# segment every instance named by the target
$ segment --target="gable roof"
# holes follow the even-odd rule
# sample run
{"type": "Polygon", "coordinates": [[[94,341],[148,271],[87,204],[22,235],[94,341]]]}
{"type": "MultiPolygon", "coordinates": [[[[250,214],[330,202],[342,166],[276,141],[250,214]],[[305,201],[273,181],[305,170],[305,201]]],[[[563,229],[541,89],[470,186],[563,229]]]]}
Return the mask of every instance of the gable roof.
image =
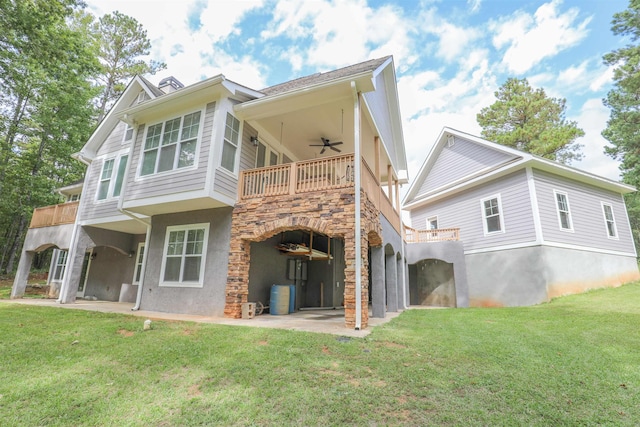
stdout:
{"type": "Polygon", "coordinates": [[[142,76],[136,75],[129,83],[121,95],[102,120],[98,125],[87,142],[83,147],[80,152],[73,154],[73,157],[87,164],[94,159],[99,148],[120,120],[117,113],[122,110],[130,106],[137,97],[141,90],[144,90],[152,100],[165,94],[142,76]]]}
{"type": "Polygon", "coordinates": [[[333,80],[339,79],[359,74],[365,72],[371,72],[376,70],[392,57],[387,55],[386,57],[370,60],[338,69],[322,73],[318,73],[302,77],[289,81],[259,90],[266,95],[274,95],[291,91],[298,90],[302,88],[312,86],[333,80]]]}
{"type": "Polygon", "coordinates": [[[493,180],[518,170],[531,167],[564,177],[605,189],[623,194],[635,191],[635,187],[612,180],[569,166],[554,161],[493,142],[449,127],[444,127],[420,169],[416,178],[412,183],[402,203],[404,209],[414,208],[464,190],[493,180]],[[433,169],[448,140],[449,136],[460,138],[488,149],[494,150],[505,154],[504,160],[500,163],[467,175],[457,180],[452,181],[419,195],[423,184],[433,169]]]}

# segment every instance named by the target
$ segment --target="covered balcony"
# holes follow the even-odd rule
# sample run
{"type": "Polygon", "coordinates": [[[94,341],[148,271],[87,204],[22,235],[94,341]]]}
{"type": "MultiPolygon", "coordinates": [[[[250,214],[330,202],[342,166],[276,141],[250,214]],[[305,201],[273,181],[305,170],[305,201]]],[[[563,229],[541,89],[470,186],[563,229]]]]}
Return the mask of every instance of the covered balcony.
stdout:
{"type": "MultiPolygon", "coordinates": [[[[241,171],[239,182],[239,200],[245,200],[253,198],[283,196],[337,189],[355,185],[354,154],[346,154],[314,160],[309,160],[241,171]]],[[[399,214],[364,159],[362,159],[361,186],[375,207],[392,225],[399,234],[401,230],[401,223],[399,214]]]]}
{"type": "Polygon", "coordinates": [[[404,236],[406,243],[431,243],[447,241],[459,241],[459,228],[434,229],[424,230],[418,230],[404,225],[404,236]]]}
{"type": "Polygon", "coordinates": [[[62,225],[65,224],[71,224],[75,222],[79,204],[79,201],[74,201],[55,205],[37,208],[34,210],[29,229],[30,228],[37,228],[62,225]]]}

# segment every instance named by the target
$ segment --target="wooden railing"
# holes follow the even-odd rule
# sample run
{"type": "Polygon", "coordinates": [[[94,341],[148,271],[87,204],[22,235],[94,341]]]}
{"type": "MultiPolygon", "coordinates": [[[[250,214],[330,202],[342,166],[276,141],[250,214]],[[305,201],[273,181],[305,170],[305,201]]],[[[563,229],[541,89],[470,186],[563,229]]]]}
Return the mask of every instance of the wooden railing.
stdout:
{"type": "Polygon", "coordinates": [[[30,228],[35,228],[59,225],[72,223],[75,221],[79,203],[79,201],[75,201],[56,205],[38,208],[34,210],[30,225],[30,228]]]}
{"type": "MultiPolygon", "coordinates": [[[[354,154],[348,154],[320,159],[304,161],[268,167],[241,171],[239,181],[239,196],[241,200],[258,197],[289,195],[353,186],[354,178],[354,154]]],[[[401,223],[399,215],[382,189],[378,180],[363,158],[362,163],[361,186],[375,206],[393,226],[397,232],[401,234],[401,223]]]]}
{"type": "Polygon", "coordinates": [[[404,225],[405,235],[405,241],[408,243],[425,243],[447,241],[459,241],[459,228],[436,229],[428,230],[418,230],[405,226],[404,225]]]}
{"type": "Polygon", "coordinates": [[[241,200],[254,197],[261,197],[283,195],[287,195],[345,187],[351,185],[353,181],[353,154],[329,157],[323,159],[298,162],[262,168],[241,171],[239,182],[239,196],[241,200]]]}

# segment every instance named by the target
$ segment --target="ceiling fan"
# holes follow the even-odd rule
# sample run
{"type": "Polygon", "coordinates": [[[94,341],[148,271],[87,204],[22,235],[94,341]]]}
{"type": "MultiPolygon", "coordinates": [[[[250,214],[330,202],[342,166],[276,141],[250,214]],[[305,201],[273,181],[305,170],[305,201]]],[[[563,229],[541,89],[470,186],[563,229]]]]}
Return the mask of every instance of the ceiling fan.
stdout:
{"type": "Polygon", "coordinates": [[[320,138],[323,144],[310,144],[310,146],[314,146],[323,147],[321,151],[320,150],[320,154],[323,154],[327,148],[337,152],[341,152],[342,151],[334,146],[336,145],[340,145],[344,143],[342,141],[332,142],[331,143],[329,139],[322,137],[320,138]]]}

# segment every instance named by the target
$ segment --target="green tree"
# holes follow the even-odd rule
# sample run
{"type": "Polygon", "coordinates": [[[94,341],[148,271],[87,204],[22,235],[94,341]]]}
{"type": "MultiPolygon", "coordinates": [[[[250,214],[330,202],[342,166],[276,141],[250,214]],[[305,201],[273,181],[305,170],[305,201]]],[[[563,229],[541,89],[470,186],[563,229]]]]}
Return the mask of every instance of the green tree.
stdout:
{"type": "MultiPolygon", "coordinates": [[[[630,0],[629,8],[621,12],[614,14],[612,22],[612,32],[619,36],[628,37],[629,43],[624,47],[610,52],[603,57],[604,63],[614,67],[614,87],[608,93],[603,102],[610,110],[610,117],[602,134],[611,144],[605,148],[605,153],[621,162],[620,167],[623,181],[636,187],[640,185],[640,46],[638,42],[640,35],[640,0],[630,0]]],[[[640,248],[640,196],[632,192],[625,197],[629,218],[635,241],[636,247],[640,248]]]]}
{"type": "Polygon", "coordinates": [[[146,62],[140,58],[149,55],[151,44],[143,27],[136,19],[116,11],[100,18],[98,22],[93,25],[92,31],[97,43],[97,52],[101,67],[98,79],[101,85],[102,92],[97,103],[99,115],[98,120],[102,119],[108,110],[126,87],[126,82],[136,75],[152,74],[167,67],[164,63],[153,61],[146,62]]]}
{"type": "Polygon", "coordinates": [[[481,135],[486,139],[543,157],[565,163],[569,163],[573,160],[579,160],[583,157],[580,151],[582,146],[574,141],[578,138],[584,136],[584,131],[577,127],[576,122],[565,120],[566,99],[548,98],[543,89],[533,89],[526,79],[509,78],[495,93],[497,100],[491,106],[483,108],[477,116],[477,120],[482,129],[481,135]]]}
{"type": "Polygon", "coordinates": [[[98,70],[98,63],[90,48],[87,35],[71,28],[67,20],[81,5],[79,0],[0,0],[0,71],[0,227],[3,231],[0,241],[0,271],[11,271],[22,243],[34,207],[47,205],[59,201],[53,189],[81,178],[83,171],[82,165],[70,158],[70,154],[80,149],[92,131],[94,111],[91,100],[97,95],[90,82],[98,70]]]}

